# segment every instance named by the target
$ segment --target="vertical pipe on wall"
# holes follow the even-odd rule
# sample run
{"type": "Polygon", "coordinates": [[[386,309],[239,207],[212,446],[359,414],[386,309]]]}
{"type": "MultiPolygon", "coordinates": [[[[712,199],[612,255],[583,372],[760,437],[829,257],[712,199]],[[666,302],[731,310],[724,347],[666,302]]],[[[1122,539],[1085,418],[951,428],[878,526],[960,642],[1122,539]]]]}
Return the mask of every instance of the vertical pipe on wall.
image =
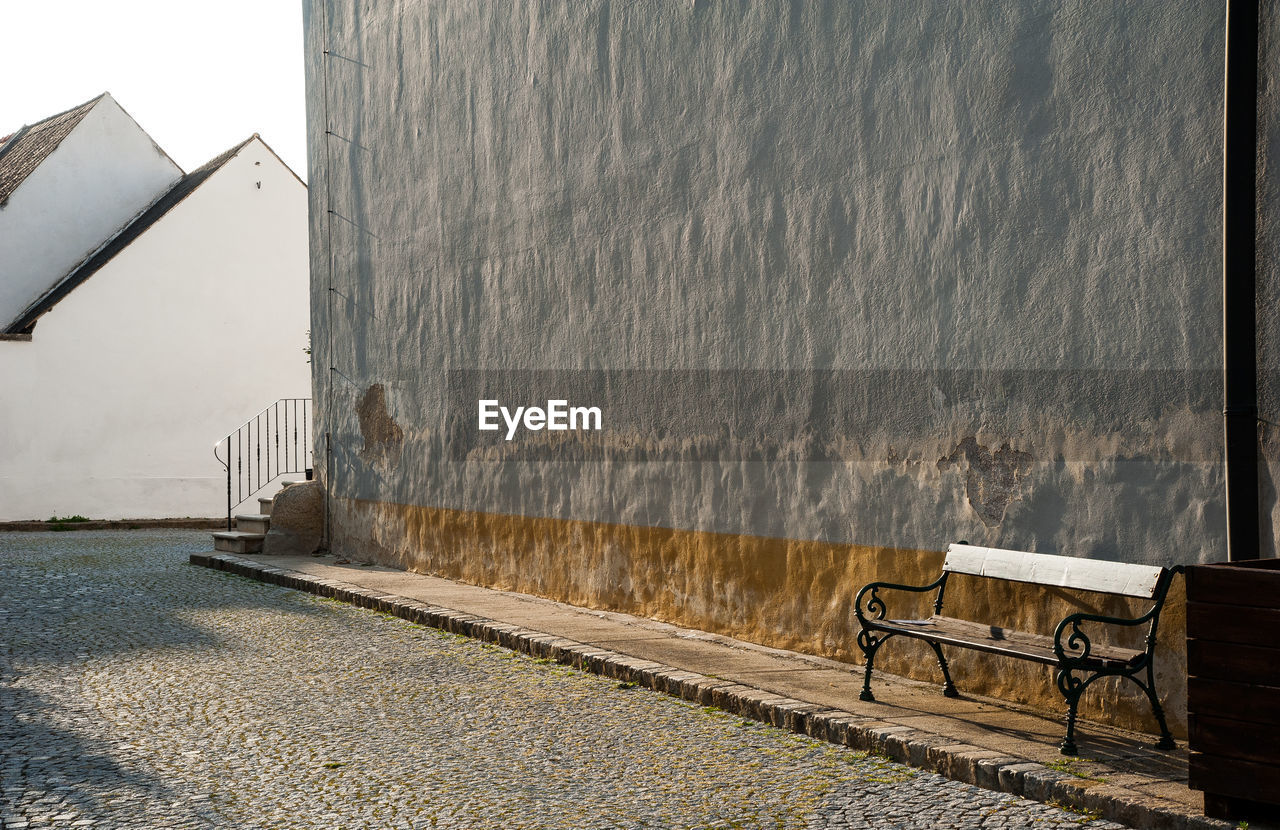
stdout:
{"type": "Polygon", "coordinates": [[[1258,63],[1257,52],[1258,0],[1227,0],[1225,66],[1223,212],[1224,426],[1228,558],[1232,561],[1257,559],[1259,550],[1255,271],[1257,84],[1258,63]]]}

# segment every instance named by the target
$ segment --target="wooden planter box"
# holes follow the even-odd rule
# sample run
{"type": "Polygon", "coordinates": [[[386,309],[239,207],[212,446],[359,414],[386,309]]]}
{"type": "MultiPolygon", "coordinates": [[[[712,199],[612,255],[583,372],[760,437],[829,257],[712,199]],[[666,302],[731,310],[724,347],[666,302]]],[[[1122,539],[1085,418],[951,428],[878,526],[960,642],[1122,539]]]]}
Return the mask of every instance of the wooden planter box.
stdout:
{"type": "Polygon", "coordinates": [[[1187,568],[1188,704],[1190,759],[1189,786],[1204,792],[1206,815],[1224,819],[1257,821],[1280,818],[1280,559],[1192,566],[1187,568]]]}

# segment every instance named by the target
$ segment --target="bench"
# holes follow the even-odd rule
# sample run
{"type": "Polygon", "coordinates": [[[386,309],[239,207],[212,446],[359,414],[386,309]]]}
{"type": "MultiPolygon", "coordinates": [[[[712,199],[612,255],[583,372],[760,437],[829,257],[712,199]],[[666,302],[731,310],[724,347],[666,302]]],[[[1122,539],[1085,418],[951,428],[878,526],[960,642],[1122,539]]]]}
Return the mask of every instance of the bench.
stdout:
{"type": "Polygon", "coordinates": [[[876,651],[888,640],[898,635],[921,640],[931,645],[942,673],[944,696],[958,697],[941,646],[964,648],[1055,666],[1055,681],[1067,704],[1066,735],[1059,747],[1063,755],[1076,755],[1075,726],[1078,701],[1089,685],[1103,677],[1124,677],[1133,681],[1146,693],[1162,736],[1156,747],[1169,750],[1175,746],[1155,690],[1154,655],[1158,622],[1172,577],[1180,568],[1168,568],[981,547],[962,542],[949,547],[939,578],[927,585],[915,586],[872,581],[858,592],[854,609],[862,628],[856,640],[866,659],[861,700],[874,701],[870,684],[876,651]],[[1152,600],[1152,608],[1136,618],[1111,617],[1092,613],[1073,613],[1060,620],[1052,637],[1006,629],[985,623],[942,616],[944,596],[951,573],[1152,600]],[[880,591],[934,592],[933,614],[926,619],[888,619],[880,591]],[[1144,649],[1130,649],[1093,641],[1085,629],[1096,634],[1108,626],[1131,627],[1149,624],[1144,649]]]}

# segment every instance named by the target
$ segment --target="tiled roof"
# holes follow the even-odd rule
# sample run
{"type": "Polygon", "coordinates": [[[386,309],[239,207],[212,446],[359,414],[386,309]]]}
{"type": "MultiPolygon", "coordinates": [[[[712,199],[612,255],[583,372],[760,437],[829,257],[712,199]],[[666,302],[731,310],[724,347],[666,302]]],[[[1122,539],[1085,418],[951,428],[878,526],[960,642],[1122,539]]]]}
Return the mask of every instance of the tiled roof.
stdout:
{"type": "Polygon", "coordinates": [[[67,295],[105,265],[196,189],[208,178],[259,136],[254,135],[178,180],[170,189],[110,239],[78,265],[52,289],[25,310],[0,332],[7,334],[29,334],[41,316],[50,310],[67,295]]]}
{"type": "Polygon", "coordinates": [[[0,205],[4,204],[21,183],[48,157],[103,96],[101,95],[83,104],[25,127],[12,134],[0,147],[0,205]]]}

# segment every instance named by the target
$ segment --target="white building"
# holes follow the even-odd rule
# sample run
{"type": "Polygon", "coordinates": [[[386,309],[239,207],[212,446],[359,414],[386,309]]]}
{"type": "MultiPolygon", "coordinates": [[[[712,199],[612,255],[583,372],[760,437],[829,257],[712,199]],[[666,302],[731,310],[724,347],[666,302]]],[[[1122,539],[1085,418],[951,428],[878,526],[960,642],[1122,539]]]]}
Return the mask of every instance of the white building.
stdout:
{"type": "Polygon", "coordinates": [[[309,323],[306,186],[256,134],[190,174],[183,172],[107,94],[76,108],[24,128],[0,143],[0,419],[0,520],[41,519],[76,514],[94,518],[217,516],[226,510],[225,473],[211,452],[214,443],[277,398],[309,398],[310,371],[304,350],[309,323]]]}

